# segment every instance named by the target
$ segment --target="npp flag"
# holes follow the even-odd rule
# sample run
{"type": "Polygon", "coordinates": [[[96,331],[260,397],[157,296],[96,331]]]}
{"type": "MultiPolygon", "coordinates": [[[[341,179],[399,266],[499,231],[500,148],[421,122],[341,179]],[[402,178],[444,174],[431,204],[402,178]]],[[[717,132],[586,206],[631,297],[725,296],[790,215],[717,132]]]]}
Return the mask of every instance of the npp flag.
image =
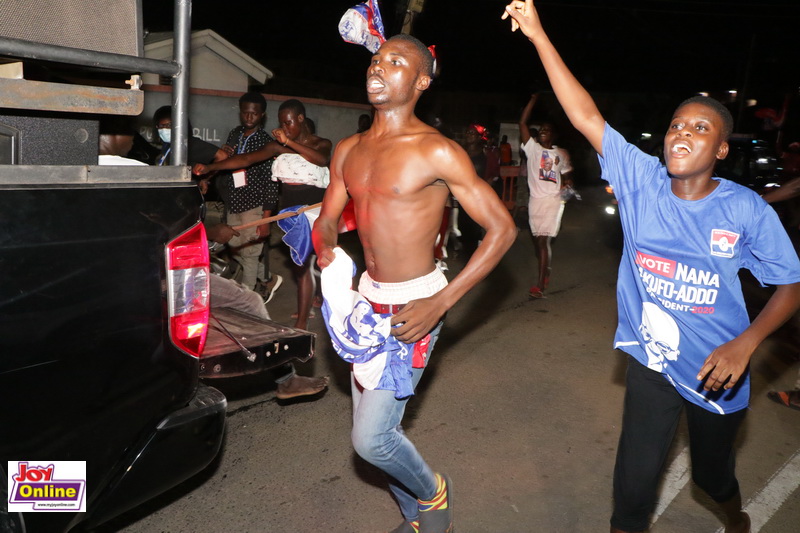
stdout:
{"type": "MultiPolygon", "coordinates": [[[[282,209],[278,214],[292,213],[296,215],[277,220],[278,226],[284,231],[283,242],[289,246],[291,258],[296,265],[302,266],[313,252],[313,245],[311,237],[311,233],[314,223],[319,216],[321,207],[317,206],[310,209],[306,206],[299,205],[282,209]]],[[[342,214],[339,222],[338,231],[342,233],[356,229],[355,216],[351,200],[349,201],[342,214]]]]}
{"type": "Polygon", "coordinates": [[[337,354],[345,361],[353,364],[354,377],[362,387],[368,390],[392,390],[397,400],[414,395],[412,366],[415,353],[426,354],[430,341],[430,334],[416,344],[405,344],[391,334],[391,314],[381,314],[374,312],[372,305],[359,293],[351,289],[356,271],[355,264],[342,248],[336,246],[334,250],[335,258],[321,273],[321,287],[323,298],[322,312],[332,345],[337,354]]]}
{"type": "Polygon", "coordinates": [[[377,0],[369,0],[346,10],[339,23],[339,32],[344,41],[364,46],[374,54],[385,40],[384,27],[377,0]]]}

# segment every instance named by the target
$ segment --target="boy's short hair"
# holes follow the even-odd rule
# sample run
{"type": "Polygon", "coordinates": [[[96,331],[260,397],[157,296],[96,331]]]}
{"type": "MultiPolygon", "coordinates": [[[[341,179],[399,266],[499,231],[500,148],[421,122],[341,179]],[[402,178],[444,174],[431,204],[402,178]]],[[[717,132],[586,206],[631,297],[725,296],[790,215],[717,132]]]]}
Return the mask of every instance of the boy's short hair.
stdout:
{"type": "Polygon", "coordinates": [[[398,34],[391,37],[388,41],[395,40],[400,40],[408,43],[414,46],[420,54],[422,61],[422,67],[421,72],[426,75],[430,76],[432,78],[434,74],[433,69],[434,59],[430,51],[419,39],[407,34],[398,34]]]}
{"type": "Polygon", "coordinates": [[[250,103],[257,104],[261,106],[263,112],[267,112],[266,111],[267,106],[265,97],[259,92],[252,91],[244,94],[239,98],[239,102],[240,108],[243,103],[250,103]]]}
{"type": "Polygon", "coordinates": [[[722,133],[723,141],[727,141],[733,131],[734,121],[731,112],[722,103],[715,99],[707,96],[696,95],[685,100],[676,108],[676,111],[689,104],[697,103],[708,108],[718,115],[722,122],[722,133]]]}
{"type": "Polygon", "coordinates": [[[283,102],[279,107],[279,113],[287,109],[293,111],[297,115],[306,115],[306,111],[303,103],[296,99],[290,99],[283,102]]]}

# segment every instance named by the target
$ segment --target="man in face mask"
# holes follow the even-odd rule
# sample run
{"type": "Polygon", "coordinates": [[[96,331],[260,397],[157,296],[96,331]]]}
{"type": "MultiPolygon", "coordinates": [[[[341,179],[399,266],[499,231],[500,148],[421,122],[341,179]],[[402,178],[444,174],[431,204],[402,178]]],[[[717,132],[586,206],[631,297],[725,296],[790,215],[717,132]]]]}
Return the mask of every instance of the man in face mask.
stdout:
{"type": "MultiPolygon", "coordinates": [[[[172,152],[171,141],[172,111],[171,106],[161,106],[154,114],[153,120],[157,132],[162,144],[162,149],[156,160],[157,166],[170,165],[172,152]]],[[[187,164],[191,167],[198,163],[204,164],[224,160],[227,156],[226,152],[214,145],[194,136],[188,136],[188,159],[187,164]]],[[[202,176],[195,176],[201,191],[205,196],[208,192],[208,184],[212,173],[202,176]]],[[[188,129],[192,131],[191,122],[188,129]]]]}

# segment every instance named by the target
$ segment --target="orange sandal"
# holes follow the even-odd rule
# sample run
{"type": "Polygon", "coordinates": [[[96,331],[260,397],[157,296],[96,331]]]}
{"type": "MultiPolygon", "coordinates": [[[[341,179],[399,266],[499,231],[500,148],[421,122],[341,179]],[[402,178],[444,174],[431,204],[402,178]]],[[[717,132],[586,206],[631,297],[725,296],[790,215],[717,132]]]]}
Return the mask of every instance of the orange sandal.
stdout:
{"type": "Polygon", "coordinates": [[[789,391],[771,391],[767,393],[768,398],[786,407],[797,410],[800,410],[800,390],[793,390],[789,391]]]}

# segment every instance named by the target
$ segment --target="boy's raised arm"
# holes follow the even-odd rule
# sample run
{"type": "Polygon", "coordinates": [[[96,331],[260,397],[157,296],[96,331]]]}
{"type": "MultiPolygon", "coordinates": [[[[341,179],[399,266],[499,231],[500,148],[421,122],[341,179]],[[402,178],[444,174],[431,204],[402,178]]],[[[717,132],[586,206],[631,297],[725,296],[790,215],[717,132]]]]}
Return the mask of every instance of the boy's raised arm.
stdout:
{"type": "Polygon", "coordinates": [[[528,126],[528,122],[532,111],[538,98],[538,94],[533,94],[523,110],[519,119],[520,141],[522,145],[526,144],[531,137],[530,130],[528,126]]]}
{"type": "Polygon", "coordinates": [[[512,17],[512,31],[516,29],[513,24],[516,23],[522,31],[535,46],[555,94],[574,127],[582,133],[598,153],[602,156],[602,143],[605,121],[589,94],[571,73],[544,31],[532,0],[515,0],[506,6],[502,19],[512,17]]]}

